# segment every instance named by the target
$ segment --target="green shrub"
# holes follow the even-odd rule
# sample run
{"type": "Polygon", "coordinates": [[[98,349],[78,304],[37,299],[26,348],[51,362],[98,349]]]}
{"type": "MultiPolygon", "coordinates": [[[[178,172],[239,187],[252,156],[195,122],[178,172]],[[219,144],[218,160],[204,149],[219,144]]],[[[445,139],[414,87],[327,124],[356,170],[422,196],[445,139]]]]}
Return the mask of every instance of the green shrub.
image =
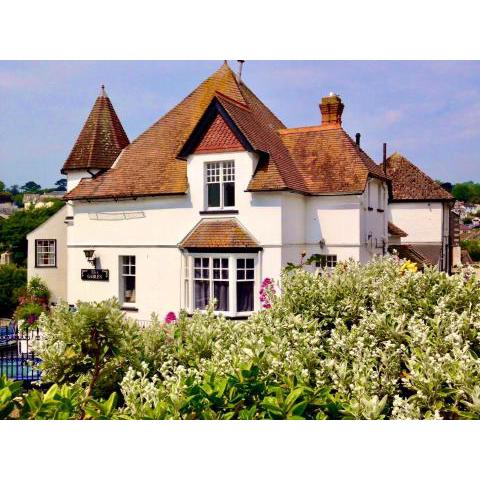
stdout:
{"type": "Polygon", "coordinates": [[[480,240],[464,240],[462,241],[461,242],[461,247],[466,249],[469,253],[473,261],[480,261],[480,240]]]}
{"type": "Polygon", "coordinates": [[[134,365],[139,367],[140,363],[139,357],[142,350],[140,342],[140,329],[135,322],[126,320],[115,299],[101,302],[87,303],[78,303],[76,311],[72,311],[66,303],[53,309],[49,315],[41,315],[39,325],[44,337],[37,347],[38,355],[42,360],[42,379],[46,382],[77,384],[86,386],[89,396],[107,397],[116,390],[128,367],[134,365]]]}
{"type": "Polygon", "coordinates": [[[50,315],[40,318],[45,337],[38,354],[43,361],[44,380],[83,389],[81,406],[76,418],[88,417],[87,405],[101,404],[114,393],[119,393],[119,406],[109,410],[110,418],[195,419],[281,419],[285,418],[328,419],[334,418],[369,419],[480,418],[480,283],[468,268],[452,277],[431,268],[417,273],[395,257],[386,257],[361,265],[353,261],[339,263],[333,272],[310,273],[294,267],[284,272],[281,281],[281,295],[272,295],[268,300],[270,307],[252,315],[248,321],[236,322],[215,315],[212,305],[205,314],[196,312],[191,318],[182,313],[177,323],[167,324],[155,320],[149,328],[142,330],[126,320],[114,301],[78,305],[78,312],[70,312],[66,305],[56,307],[50,315]]]}
{"type": "Polygon", "coordinates": [[[26,285],[27,279],[27,273],[25,268],[20,268],[13,264],[8,264],[6,265],[0,265],[0,316],[4,316],[8,317],[11,315],[18,304],[18,298],[17,291],[26,285]]]}

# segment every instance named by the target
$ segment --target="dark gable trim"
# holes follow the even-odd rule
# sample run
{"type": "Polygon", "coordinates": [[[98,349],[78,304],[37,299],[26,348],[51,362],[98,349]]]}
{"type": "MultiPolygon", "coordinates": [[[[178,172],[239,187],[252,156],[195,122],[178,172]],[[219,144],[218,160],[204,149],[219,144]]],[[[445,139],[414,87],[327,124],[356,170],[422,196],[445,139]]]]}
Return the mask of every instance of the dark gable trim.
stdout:
{"type": "Polygon", "coordinates": [[[206,247],[184,248],[184,250],[190,253],[249,253],[256,253],[264,249],[260,247],[236,248],[231,247],[225,248],[216,248],[214,247],[210,248],[206,247]]]}
{"type": "Polygon", "coordinates": [[[57,268],[57,240],[55,239],[35,239],[35,253],[34,251],[35,257],[35,268],[57,268]],[[54,256],[54,260],[55,264],[53,265],[38,265],[37,255],[38,243],[40,241],[53,241],[55,250],[54,256]]]}
{"type": "Polygon", "coordinates": [[[254,149],[248,140],[231,118],[225,109],[215,97],[214,98],[200,119],[178,154],[177,158],[185,160],[196,148],[211,125],[217,114],[220,114],[242,145],[247,151],[253,151],[254,149]]]}

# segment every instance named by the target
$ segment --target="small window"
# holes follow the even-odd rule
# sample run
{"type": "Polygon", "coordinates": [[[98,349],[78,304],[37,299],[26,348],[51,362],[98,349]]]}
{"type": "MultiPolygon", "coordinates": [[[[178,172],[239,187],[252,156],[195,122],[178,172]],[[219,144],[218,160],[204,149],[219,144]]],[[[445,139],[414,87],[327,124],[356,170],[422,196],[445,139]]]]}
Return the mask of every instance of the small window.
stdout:
{"type": "Polygon", "coordinates": [[[367,199],[368,209],[372,209],[372,196],[371,191],[372,189],[371,182],[368,182],[367,185],[367,199]]]}
{"type": "Polygon", "coordinates": [[[123,303],[136,303],[136,256],[121,256],[120,275],[120,298],[123,303]]]}
{"type": "Polygon", "coordinates": [[[255,270],[253,258],[248,258],[244,259],[237,259],[237,312],[249,312],[254,310],[254,274],[255,270]]]}
{"type": "Polygon", "coordinates": [[[56,240],[35,240],[35,257],[36,267],[56,267],[56,240]]]}
{"type": "Polygon", "coordinates": [[[233,161],[229,161],[227,162],[214,162],[206,164],[206,184],[207,206],[209,208],[217,208],[221,209],[235,206],[235,166],[233,161]]]}
{"type": "Polygon", "coordinates": [[[337,255],[319,255],[319,260],[316,261],[316,267],[319,268],[324,268],[326,267],[330,269],[335,267],[337,263],[337,255]]]}

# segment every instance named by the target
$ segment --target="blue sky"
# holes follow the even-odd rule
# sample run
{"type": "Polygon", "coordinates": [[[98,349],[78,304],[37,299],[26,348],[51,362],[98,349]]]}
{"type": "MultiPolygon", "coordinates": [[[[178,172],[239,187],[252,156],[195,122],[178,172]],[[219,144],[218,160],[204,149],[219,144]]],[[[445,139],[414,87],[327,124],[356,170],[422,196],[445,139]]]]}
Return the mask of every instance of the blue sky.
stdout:
{"type": "MultiPolygon", "coordinates": [[[[480,181],[480,62],[442,61],[246,61],[242,77],[252,90],[290,127],[319,124],[320,120],[318,105],[321,97],[333,91],[341,96],[345,105],[342,125],[353,137],[356,132],[362,133],[362,146],[375,161],[381,161],[383,141],[388,142],[388,152],[400,151],[432,177],[454,182],[470,180],[480,181]]],[[[222,61],[35,61],[0,61],[0,179],[8,185],[34,180],[44,186],[50,186],[61,177],[60,168],[68,155],[103,83],[130,139],[135,138],[183,98],[220,65],[222,61]]],[[[229,61],[232,68],[236,69],[236,61],[229,61]]]]}

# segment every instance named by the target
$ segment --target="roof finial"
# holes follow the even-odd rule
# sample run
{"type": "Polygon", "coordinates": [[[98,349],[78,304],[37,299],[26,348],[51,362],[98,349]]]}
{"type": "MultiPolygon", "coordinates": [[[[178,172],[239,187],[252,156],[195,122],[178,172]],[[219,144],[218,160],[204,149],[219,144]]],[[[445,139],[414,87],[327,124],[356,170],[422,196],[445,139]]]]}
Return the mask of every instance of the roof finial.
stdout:
{"type": "Polygon", "coordinates": [[[105,85],[102,84],[101,86],[101,90],[100,95],[102,97],[107,97],[107,94],[105,89],[105,85]]]}
{"type": "Polygon", "coordinates": [[[245,60],[237,60],[239,67],[237,77],[239,82],[241,82],[242,71],[245,60]]]}

